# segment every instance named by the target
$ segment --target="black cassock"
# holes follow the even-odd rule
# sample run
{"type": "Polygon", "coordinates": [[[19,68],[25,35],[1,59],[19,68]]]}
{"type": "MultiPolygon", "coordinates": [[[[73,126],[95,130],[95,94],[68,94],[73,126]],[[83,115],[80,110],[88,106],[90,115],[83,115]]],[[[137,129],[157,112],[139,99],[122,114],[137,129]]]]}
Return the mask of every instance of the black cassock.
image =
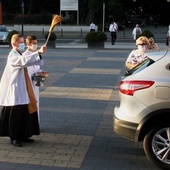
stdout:
{"type": "Polygon", "coordinates": [[[0,114],[0,136],[9,136],[11,139],[12,140],[16,139],[21,140],[19,139],[30,137],[33,135],[39,135],[40,133],[39,123],[38,120],[38,116],[37,112],[35,112],[31,114],[29,114],[28,107],[29,106],[25,104],[25,105],[7,106],[3,106],[3,107],[0,114]]]}

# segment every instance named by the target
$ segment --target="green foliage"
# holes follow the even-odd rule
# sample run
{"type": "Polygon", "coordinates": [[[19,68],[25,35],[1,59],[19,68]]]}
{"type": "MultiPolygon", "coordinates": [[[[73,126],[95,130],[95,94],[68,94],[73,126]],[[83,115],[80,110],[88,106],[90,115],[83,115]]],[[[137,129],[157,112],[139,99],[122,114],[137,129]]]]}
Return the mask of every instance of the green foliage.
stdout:
{"type": "MultiPolygon", "coordinates": [[[[53,40],[57,39],[57,37],[55,33],[53,32],[52,32],[49,38],[49,41],[55,41],[53,40]]],[[[49,32],[45,34],[45,39],[47,39],[49,32]]]]}
{"type": "Polygon", "coordinates": [[[151,37],[155,38],[154,37],[154,34],[149,30],[144,30],[140,36],[145,36],[149,39],[151,37]]]}
{"type": "Polygon", "coordinates": [[[9,32],[7,37],[6,40],[6,41],[10,43],[11,41],[12,36],[15,34],[19,34],[19,32],[15,30],[13,30],[9,32]]]}
{"type": "MultiPolygon", "coordinates": [[[[152,11],[154,11],[154,16],[159,16],[159,24],[169,25],[170,18],[168,16],[169,10],[157,10],[156,6],[160,6],[160,9],[165,9],[166,5],[168,5],[166,1],[161,1],[157,0],[157,1],[152,0],[148,1],[136,0],[136,3],[132,0],[79,0],[80,21],[81,24],[85,24],[89,25],[90,21],[93,20],[96,25],[102,23],[103,2],[105,5],[106,22],[108,25],[114,20],[118,22],[125,22],[129,14],[134,17],[137,16],[141,16],[140,9],[139,11],[140,3],[145,11],[141,14],[146,14],[146,22],[149,18],[148,14],[152,14],[149,7],[152,7],[152,11]],[[139,10],[134,11],[135,8],[139,10]],[[158,5],[155,5],[155,1],[156,3],[158,5]]],[[[47,0],[24,0],[25,3],[24,14],[30,16],[24,19],[24,24],[47,24],[51,23],[51,14],[55,14],[60,13],[60,0],[53,1],[47,0]],[[45,15],[42,17],[38,15],[45,15]],[[49,16],[48,18],[47,13],[49,16]]],[[[21,4],[21,0],[2,0],[2,6],[3,24],[15,24],[17,23],[21,25],[22,19],[17,16],[22,13],[21,4]]],[[[77,16],[76,11],[72,11],[68,12],[72,15],[72,21],[76,21],[77,16]]],[[[136,24],[136,21],[132,21],[130,22],[136,24]]],[[[65,15],[64,12],[62,12],[62,15],[65,15]]]]}
{"type": "Polygon", "coordinates": [[[90,0],[88,3],[88,8],[91,10],[95,11],[99,10],[102,6],[102,1],[96,0],[90,0]]]}
{"type": "Polygon", "coordinates": [[[24,24],[47,24],[51,23],[52,17],[53,16],[46,13],[39,13],[41,14],[37,14],[25,15],[24,16],[20,14],[16,15],[14,19],[15,25],[16,23],[18,24],[22,23],[22,20],[24,24]]]}
{"type": "Polygon", "coordinates": [[[109,23],[114,21],[118,22],[119,20],[119,22],[123,20],[125,18],[123,18],[125,14],[124,14],[125,12],[123,11],[126,11],[125,6],[120,0],[108,0],[108,2],[106,4],[106,8],[109,14],[110,15],[113,17],[109,18],[109,23]]]}
{"type": "Polygon", "coordinates": [[[90,32],[86,34],[85,39],[86,42],[105,42],[107,39],[107,35],[103,32],[90,32]]]}

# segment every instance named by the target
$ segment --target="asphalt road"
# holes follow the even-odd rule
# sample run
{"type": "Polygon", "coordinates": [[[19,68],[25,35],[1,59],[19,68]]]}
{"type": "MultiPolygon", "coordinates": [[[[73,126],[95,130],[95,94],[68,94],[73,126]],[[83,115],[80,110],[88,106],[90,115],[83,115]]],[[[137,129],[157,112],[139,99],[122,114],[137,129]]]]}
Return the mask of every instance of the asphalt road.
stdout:
{"type": "MultiPolygon", "coordinates": [[[[116,103],[119,99],[118,94],[118,85],[121,75],[125,73],[124,63],[126,58],[130,51],[126,49],[115,50],[109,49],[98,50],[80,49],[48,49],[47,53],[43,55],[45,64],[42,69],[50,72],[50,77],[44,82],[44,86],[40,87],[40,110],[41,132],[41,136],[32,136],[35,141],[33,144],[26,144],[21,148],[14,147],[10,143],[9,138],[0,138],[0,169],[5,170],[26,170],[30,169],[53,170],[53,169],[60,170],[111,170],[154,170],[159,169],[147,159],[143,150],[142,143],[134,143],[123,138],[114,133],[113,128],[113,109],[116,103]]],[[[8,48],[0,48],[0,77],[6,62],[7,55],[10,49],[8,48]]]]}

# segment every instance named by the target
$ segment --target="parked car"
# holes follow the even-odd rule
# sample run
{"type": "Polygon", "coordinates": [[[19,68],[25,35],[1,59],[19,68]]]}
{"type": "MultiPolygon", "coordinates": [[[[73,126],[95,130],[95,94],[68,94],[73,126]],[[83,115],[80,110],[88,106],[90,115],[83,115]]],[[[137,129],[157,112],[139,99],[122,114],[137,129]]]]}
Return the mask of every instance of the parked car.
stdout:
{"type": "Polygon", "coordinates": [[[6,43],[6,39],[8,35],[9,32],[5,25],[0,25],[0,43],[6,43]]]}
{"type": "Polygon", "coordinates": [[[117,104],[114,109],[114,119],[113,126],[116,133],[126,138],[135,142],[143,141],[144,150],[149,160],[159,167],[163,169],[170,169],[170,51],[168,50],[166,51],[150,52],[146,53],[149,58],[145,60],[140,64],[127,73],[123,76],[119,86],[119,94],[120,100],[117,104]]]}

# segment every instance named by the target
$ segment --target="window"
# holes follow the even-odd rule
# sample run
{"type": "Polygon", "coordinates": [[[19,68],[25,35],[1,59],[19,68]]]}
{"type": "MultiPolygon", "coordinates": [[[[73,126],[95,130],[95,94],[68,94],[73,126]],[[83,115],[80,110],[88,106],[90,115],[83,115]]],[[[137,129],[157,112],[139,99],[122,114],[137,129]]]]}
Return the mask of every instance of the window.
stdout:
{"type": "Polygon", "coordinates": [[[143,62],[136,66],[132,69],[129,71],[128,70],[124,76],[127,76],[135,74],[141,71],[149,66],[155,62],[155,61],[149,58],[143,61],[143,62]]]}

